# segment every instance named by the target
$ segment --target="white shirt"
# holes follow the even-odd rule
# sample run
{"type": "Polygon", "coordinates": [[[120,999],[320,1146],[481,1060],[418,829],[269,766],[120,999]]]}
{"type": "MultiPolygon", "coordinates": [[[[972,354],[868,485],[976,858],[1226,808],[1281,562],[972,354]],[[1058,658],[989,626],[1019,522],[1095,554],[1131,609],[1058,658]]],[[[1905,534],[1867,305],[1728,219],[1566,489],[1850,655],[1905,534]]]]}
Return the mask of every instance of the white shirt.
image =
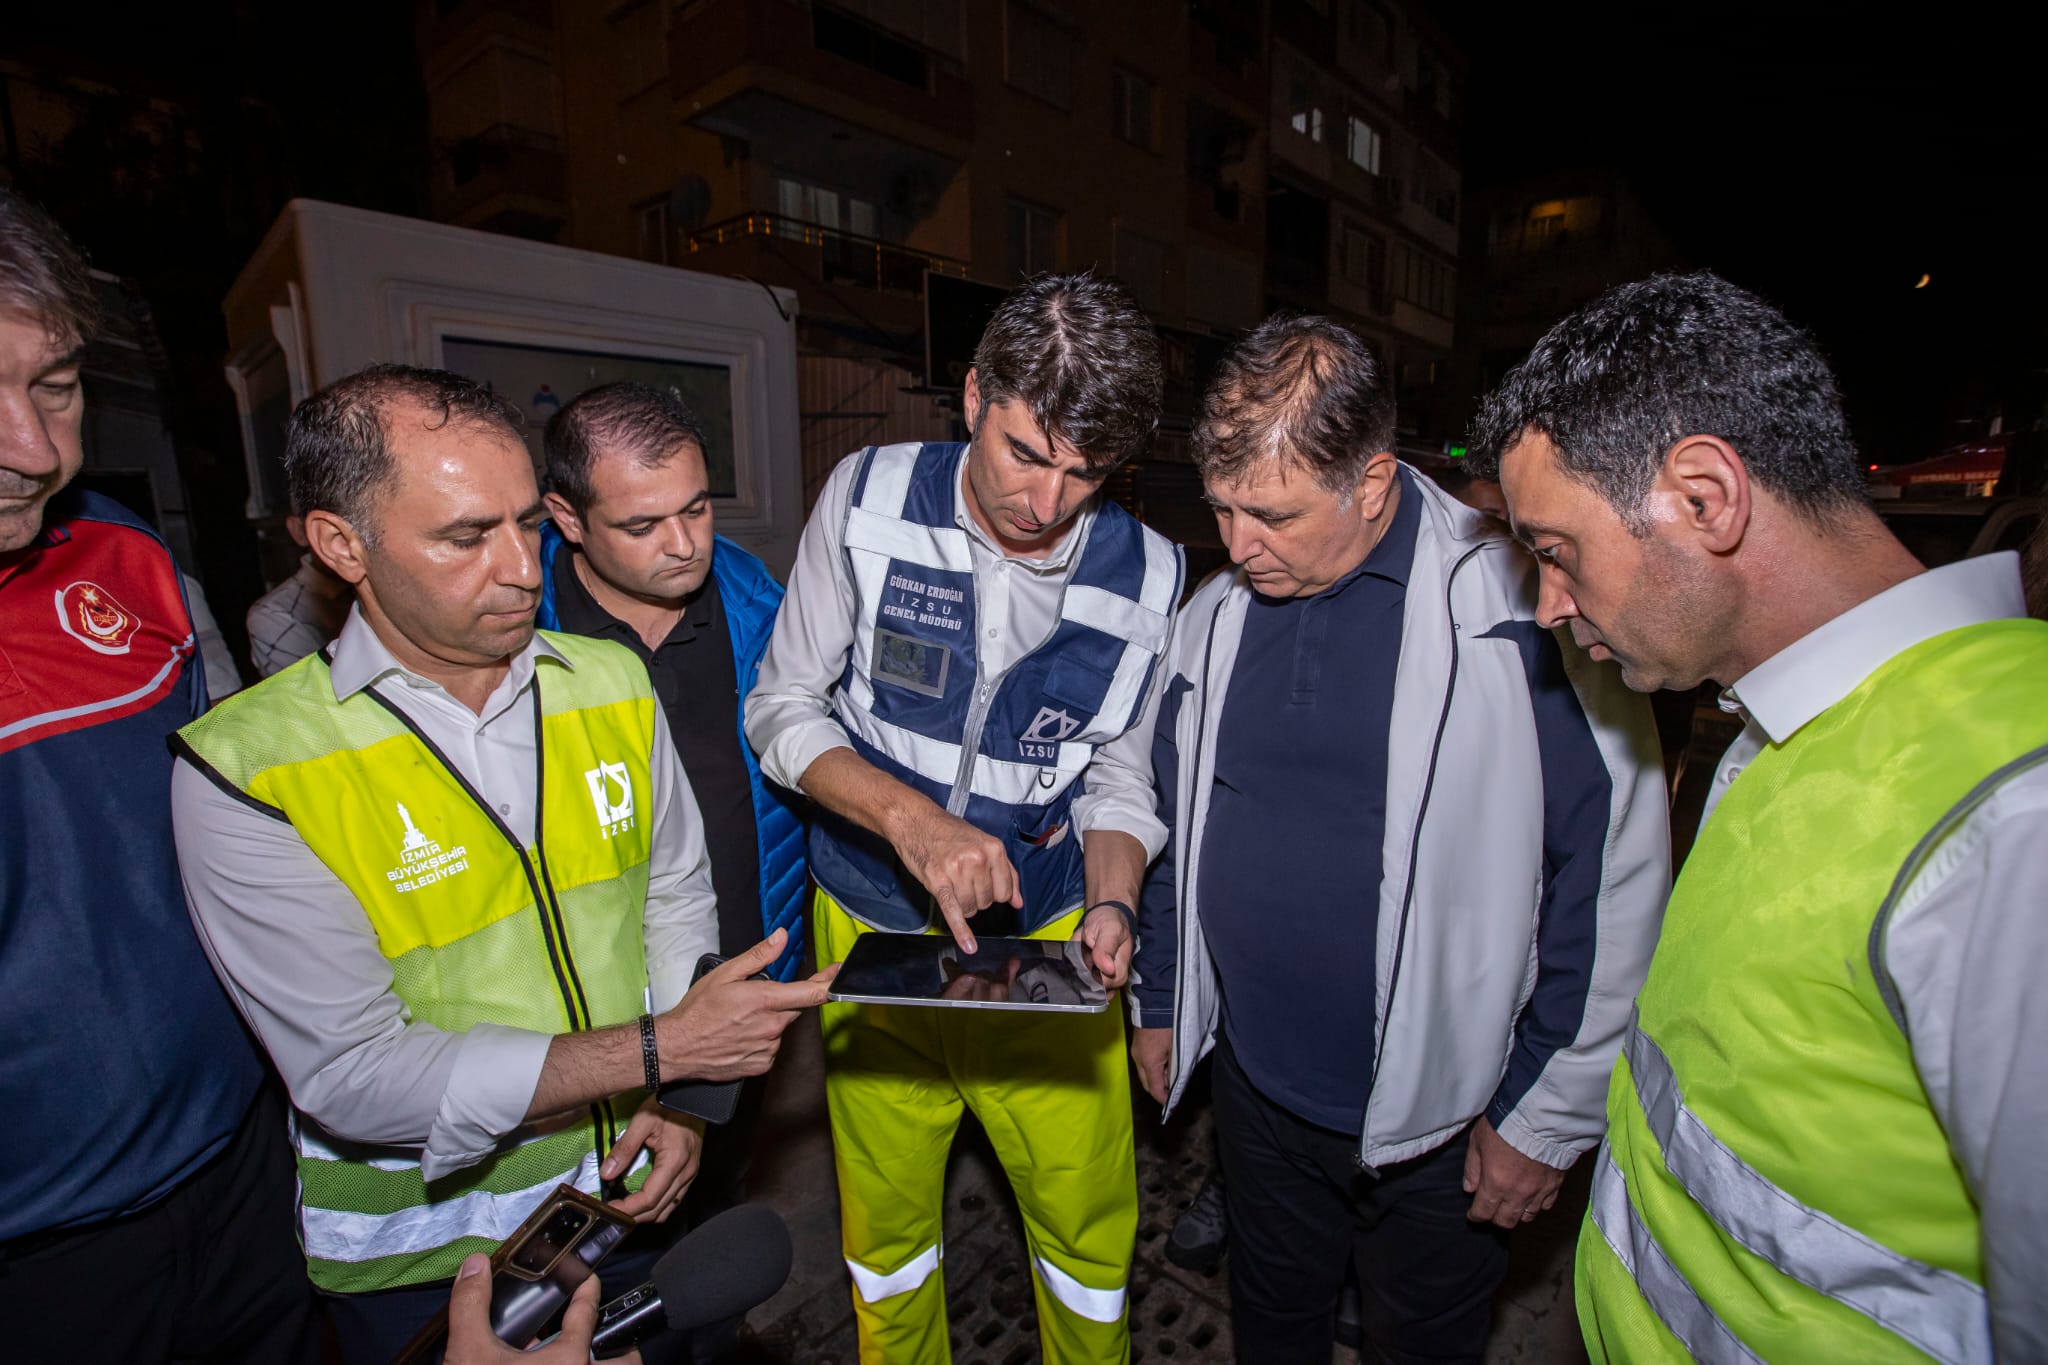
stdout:
{"type": "MultiPolygon", "coordinates": [[[[2012,779],[1941,841],[1899,898],[1887,936],[1885,959],[1908,1017],[1913,1055],[1929,1099],[1981,1211],[1995,1346],[2000,1360],[2048,1359],[2048,1188],[2048,1071],[2039,1050],[2048,1037],[2048,991],[2039,990],[2035,973],[2048,957],[2048,764],[2012,779]]],[[[1744,714],[1745,727],[1722,760],[1701,822],[1766,743],[1782,743],[1856,689],[1877,668],[1918,643],[1957,628],[2026,614],[2016,554],[2007,552],[1958,562],[1908,579],[1833,619],[1751,670],[1722,695],[1723,709],[1744,714]]]]}
{"type": "MultiPolygon", "coordinates": [[[[255,811],[182,759],[174,765],[171,803],[186,899],[202,943],[235,1003],[279,1069],[296,1107],[329,1133],[352,1142],[420,1148],[423,1177],[429,1180],[481,1160],[524,1121],[553,1035],[485,1023],[459,1034],[411,1020],[393,988],[393,972],[356,898],[290,825],[255,811]]],[[[334,649],[331,672],[338,698],[368,687],[405,714],[494,809],[514,836],[531,845],[536,813],[535,677],[540,670],[573,666],[539,635],[514,657],[508,674],[477,714],[433,682],[405,670],[353,608],[334,649]]],[[[659,706],[652,750],[649,885],[643,924],[652,1009],[659,1013],[681,1000],[699,954],[716,950],[716,910],[700,816],[659,706]]]]}
{"type": "MultiPolygon", "coordinates": [[[[833,699],[855,640],[859,602],[845,568],[843,532],[859,462],[858,455],[843,460],[828,479],[804,532],[775,628],[745,706],[745,730],[769,779],[794,790],[813,761],[831,749],[852,747],[845,731],[833,714],[833,699]]],[[[1055,628],[1075,549],[1097,512],[1091,499],[1056,546],[1044,558],[1009,557],[965,510],[963,493],[955,495],[955,522],[969,535],[977,606],[976,666],[984,677],[1003,671],[1043,642],[1055,628]]],[[[1152,777],[1151,745],[1159,698],[1167,672],[1161,657],[1136,726],[1094,752],[1071,810],[1075,831],[1114,830],[1130,834],[1144,845],[1148,861],[1162,850],[1167,832],[1158,817],[1152,777]]],[[[956,478],[965,478],[964,451],[956,478]]]]}

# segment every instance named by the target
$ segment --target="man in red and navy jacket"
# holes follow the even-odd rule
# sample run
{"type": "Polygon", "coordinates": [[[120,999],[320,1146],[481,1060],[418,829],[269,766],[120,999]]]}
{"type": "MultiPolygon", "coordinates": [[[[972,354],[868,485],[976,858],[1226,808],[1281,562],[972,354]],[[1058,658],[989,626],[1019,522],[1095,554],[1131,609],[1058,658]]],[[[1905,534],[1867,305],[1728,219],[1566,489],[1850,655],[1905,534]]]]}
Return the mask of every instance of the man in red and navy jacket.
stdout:
{"type": "Polygon", "coordinates": [[[97,321],[89,274],[74,249],[42,213],[0,188],[0,1039],[0,1303],[13,1359],[44,1360],[311,1362],[318,1359],[318,1324],[292,1230],[294,1186],[282,1115],[255,1051],[206,962],[186,911],[172,842],[167,737],[206,708],[205,686],[178,570],[156,533],[114,502],[65,487],[82,465],[81,352],[97,321]]]}

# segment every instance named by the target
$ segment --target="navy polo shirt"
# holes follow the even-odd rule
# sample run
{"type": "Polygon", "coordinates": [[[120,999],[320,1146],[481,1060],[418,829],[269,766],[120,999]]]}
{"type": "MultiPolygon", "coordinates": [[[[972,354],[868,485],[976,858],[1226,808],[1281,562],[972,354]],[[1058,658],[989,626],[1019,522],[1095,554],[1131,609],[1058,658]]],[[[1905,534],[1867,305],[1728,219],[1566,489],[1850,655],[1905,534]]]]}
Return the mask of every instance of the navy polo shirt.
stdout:
{"type": "Polygon", "coordinates": [[[1308,1122],[1348,1134],[1360,1133],[1372,1076],[1376,923],[1382,864],[1390,723],[1407,587],[1419,519],[1418,495],[1404,470],[1392,524],[1362,564],[1322,593],[1280,600],[1253,593],[1221,715],[1199,881],[1199,914],[1222,985],[1222,1028],[1245,1073],[1260,1093],[1308,1122]]]}

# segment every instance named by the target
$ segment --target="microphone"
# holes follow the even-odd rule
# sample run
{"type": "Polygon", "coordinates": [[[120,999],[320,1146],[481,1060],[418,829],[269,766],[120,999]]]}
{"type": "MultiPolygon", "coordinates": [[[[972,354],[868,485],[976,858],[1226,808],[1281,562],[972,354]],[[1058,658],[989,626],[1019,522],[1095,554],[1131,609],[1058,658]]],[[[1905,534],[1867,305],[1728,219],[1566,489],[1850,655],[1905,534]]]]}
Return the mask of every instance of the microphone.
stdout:
{"type": "Polygon", "coordinates": [[[592,1341],[592,1356],[601,1359],[622,1355],[659,1330],[693,1330],[743,1313],[772,1296],[786,1281],[792,1264],[792,1245],[784,1220],[766,1205],[748,1204],[725,1210],[685,1236],[655,1263],[650,1281],[603,1305],[592,1341]]]}

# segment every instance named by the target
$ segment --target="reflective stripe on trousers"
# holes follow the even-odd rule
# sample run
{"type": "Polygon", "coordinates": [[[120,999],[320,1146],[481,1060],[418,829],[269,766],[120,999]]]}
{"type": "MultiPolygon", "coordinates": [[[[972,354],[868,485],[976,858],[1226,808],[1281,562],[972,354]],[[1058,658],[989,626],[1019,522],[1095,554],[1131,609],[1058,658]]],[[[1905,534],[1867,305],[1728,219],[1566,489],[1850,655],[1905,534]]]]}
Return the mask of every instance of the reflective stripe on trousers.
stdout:
{"type": "MultiPolygon", "coordinates": [[[[1958,1275],[1902,1255],[1823,1212],[1803,1204],[1743,1161],[1686,1105],[1669,1062],[1649,1034],[1633,1023],[1624,1049],[1637,1099],[1669,1173],[1729,1237],[1789,1278],[1856,1311],[1947,1365],[1971,1365],[1992,1360],[1987,1301],[1981,1287],[1958,1275]]],[[[1626,1196],[1624,1175],[1604,1146],[1594,1194],[1593,1219],[1667,1327],[1702,1359],[1753,1360],[1659,1249],[1626,1196]],[[1723,1340],[1740,1354],[1717,1354],[1713,1343],[1723,1340]]]]}

